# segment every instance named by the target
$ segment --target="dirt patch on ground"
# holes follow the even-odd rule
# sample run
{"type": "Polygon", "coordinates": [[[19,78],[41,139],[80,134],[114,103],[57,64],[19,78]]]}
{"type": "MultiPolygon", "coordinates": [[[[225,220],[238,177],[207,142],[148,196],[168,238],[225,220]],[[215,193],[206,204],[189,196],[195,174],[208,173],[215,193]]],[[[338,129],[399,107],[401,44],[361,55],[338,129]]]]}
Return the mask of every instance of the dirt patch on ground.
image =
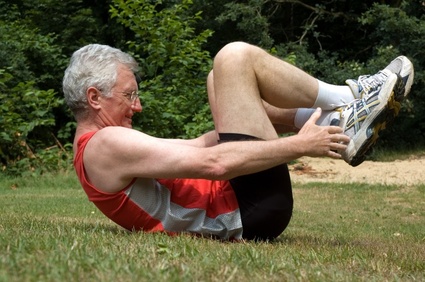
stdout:
{"type": "Polygon", "coordinates": [[[293,182],[297,183],[320,182],[361,183],[395,185],[416,185],[425,183],[425,156],[414,157],[404,160],[397,160],[390,162],[378,162],[366,161],[356,167],[351,167],[342,160],[336,160],[328,158],[314,158],[304,157],[299,159],[296,163],[289,166],[293,182]]]}

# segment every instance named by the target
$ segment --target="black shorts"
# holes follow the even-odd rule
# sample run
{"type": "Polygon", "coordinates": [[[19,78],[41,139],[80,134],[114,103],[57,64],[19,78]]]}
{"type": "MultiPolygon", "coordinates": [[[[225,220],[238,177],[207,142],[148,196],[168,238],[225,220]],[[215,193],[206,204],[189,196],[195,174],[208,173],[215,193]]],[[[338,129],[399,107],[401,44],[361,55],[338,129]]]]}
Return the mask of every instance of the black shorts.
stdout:
{"type": "MultiPolygon", "coordinates": [[[[251,240],[272,240],[282,233],[289,223],[292,215],[293,205],[293,201],[292,188],[287,164],[283,164],[267,170],[252,174],[237,177],[230,180],[230,183],[236,195],[240,210],[243,228],[243,238],[251,240]]],[[[219,135],[220,143],[231,141],[255,140],[259,140],[258,138],[241,134],[224,133],[219,135]]]]}

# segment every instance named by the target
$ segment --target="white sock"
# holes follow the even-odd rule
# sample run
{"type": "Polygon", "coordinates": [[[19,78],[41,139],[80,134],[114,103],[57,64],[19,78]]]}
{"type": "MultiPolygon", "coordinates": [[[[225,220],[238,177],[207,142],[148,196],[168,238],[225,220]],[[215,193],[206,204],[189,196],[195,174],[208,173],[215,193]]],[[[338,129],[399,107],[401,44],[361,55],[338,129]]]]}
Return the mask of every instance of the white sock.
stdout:
{"type": "Polygon", "coordinates": [[[316,100],[312,108],[315,108],[319,107],[323,110],[332,110],[345,105],[355,99],[355,98],[349,86],[339,85],[334,85],[326,83],[322,81],[318,80],[319,86],[318,95],[316,100]]]}
{"type": "MultiPolygon", "coordinates": [[[[296,113],[294,121],[294,126],[298,128],[299,129],[301,129],[315,111],[317,109],[305,108],[299,108],[296,113]]],[[[327,126],[331,125],[331,124],[334,119],[340,120],[340,112],[336,111],[328,111],[330,110],[324,111],[322,109],[322,114],[321,116],[316,123],[318,125],[323,126],[327,126]]],[[[332,124],[333,125],[339,125],[339,121],[337,124],[332,124]]]]}

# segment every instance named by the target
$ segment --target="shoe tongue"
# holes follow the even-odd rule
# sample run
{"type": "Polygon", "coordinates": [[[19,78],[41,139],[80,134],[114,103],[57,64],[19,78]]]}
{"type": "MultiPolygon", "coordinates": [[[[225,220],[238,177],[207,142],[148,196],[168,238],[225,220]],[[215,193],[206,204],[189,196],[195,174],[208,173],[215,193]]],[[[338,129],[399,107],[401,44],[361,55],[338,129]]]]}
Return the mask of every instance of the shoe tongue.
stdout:
{"type": "Polygon", "coordinates": [[[348,85],[352,92],[355,99],[357,99],[361,98],[360,90],[359,88],[358,81],[353,79],[348,79],[344,82],[348,85]]]}

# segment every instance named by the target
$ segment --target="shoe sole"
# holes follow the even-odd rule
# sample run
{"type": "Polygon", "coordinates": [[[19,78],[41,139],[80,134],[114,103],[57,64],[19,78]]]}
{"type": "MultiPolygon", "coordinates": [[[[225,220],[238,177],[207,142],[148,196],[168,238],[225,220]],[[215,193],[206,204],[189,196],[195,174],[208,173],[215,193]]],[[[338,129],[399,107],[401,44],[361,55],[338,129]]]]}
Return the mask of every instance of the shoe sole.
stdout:
{"type": "Polygon", "coordinates": [[[412,83],[413,85],[414,75],[414,69],[413,65],[410,60],[406,57],[402,56],[401,59],[403,62],[403,66],[401,71],[399,75],[400,75],[403,81],[405,90],[404,93],[404,97],[406,97],[409,93],[411,89],[412,83]]]}
{"type": "Polygon", "coordinates": [[[392,122],[398,114],[401,106],[399,99],[395,93],[401,93],[396,91],[402,88],[399,87],[405,87],[402,81],[397,75],[393,82],[383,88],[380,93],[380,101],[387,101],[387,103],[381,103],[373,109],[362,125],[359,131],[349,143],[347,148],[342,154],[344,159],[353,167],[357,166],[363,162],[375,143],[376,143],[379,137],[379,133],[386,128],[388,124],[392,123],[392,122]],[[348,152],[355,152],[355,155],[347,155],[348,152]]]}
{"type": "Polygon", "coordinates": [[[400,61],[401,66],[399,70],[396,66],[394,68],[390,67],[392,63],[392,62],[388,65],[386,69],[387,69],[394,73],[398,74],[401,78],[404,84],[404,88],[403,86],[396,90],[396,100],[400,102],[409,94],[414,78],[414,69],[413,65],[409,59],[404,56],[400,56],[395,59],[392,61],[400,61]]]}

